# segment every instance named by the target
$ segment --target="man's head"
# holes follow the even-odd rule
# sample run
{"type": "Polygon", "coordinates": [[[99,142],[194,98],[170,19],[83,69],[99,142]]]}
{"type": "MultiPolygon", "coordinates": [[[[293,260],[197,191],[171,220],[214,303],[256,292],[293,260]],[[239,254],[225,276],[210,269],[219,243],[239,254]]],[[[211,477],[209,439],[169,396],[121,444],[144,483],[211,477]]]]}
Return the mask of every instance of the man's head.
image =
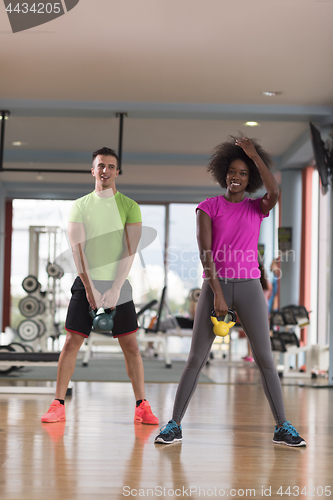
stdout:
{"type": "Polygon", "coordinates": [[[107,156],[112,156],[116,158],[117,162],[117,170],[119,170],[118,165],[118,160],[119,160],[118,156],[114,150],[110,148],[106,147],[102,147],[104,148],[99,149],[92,153],[92,159],[93,163],[94,163],[95,158],[100,155],[107,156]]]}
{"type": "Polygon", "coordinates": [[[118,161],[118,157],[114,150],[106,147],[104,147],[92,153],[92,159],[93,159],[91,171],[93,176],[95,177],[95,190],[100,191],[112,188],[114,193],[116,191],[115,184],[115,180],[119,173],[118,161]]]}

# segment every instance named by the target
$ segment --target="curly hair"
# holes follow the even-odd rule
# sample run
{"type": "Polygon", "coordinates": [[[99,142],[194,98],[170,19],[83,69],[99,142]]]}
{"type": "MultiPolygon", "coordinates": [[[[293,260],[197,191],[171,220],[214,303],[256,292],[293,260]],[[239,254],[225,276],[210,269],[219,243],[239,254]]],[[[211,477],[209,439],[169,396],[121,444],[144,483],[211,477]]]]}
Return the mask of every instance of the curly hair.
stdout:
{"type": "MultiPolygon", "coordinates": [[[[231,163],[238,159],[243,161],[249,167],[249,182],[246,189],[247,193],[253,193],[263,186],[263,182],[255,163],[247,155],[240,146],[235,145],[235,141],[242,138],[240,137],[229,136],[232,138],[216,147],[208,165],[207,170],[211,173],[213,177],[222,188],[227,188],[226,181],[226,176],[231,163]]],[[[262,149],[262,148],[255,139],[250,139],[259,155],[267,167],[271,168],[274,163],[268,153],[262,149]]]]}

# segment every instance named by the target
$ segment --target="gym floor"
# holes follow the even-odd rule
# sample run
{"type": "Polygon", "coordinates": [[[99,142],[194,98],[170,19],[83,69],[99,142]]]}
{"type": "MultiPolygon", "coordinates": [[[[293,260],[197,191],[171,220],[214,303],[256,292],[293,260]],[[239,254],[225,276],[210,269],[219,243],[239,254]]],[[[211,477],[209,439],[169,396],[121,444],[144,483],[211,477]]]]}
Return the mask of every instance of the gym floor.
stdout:
{"type": "MultiPolygon", "coordinates": [[[[40,416],[48,409],[52,395],[0,395],[0,498],[22,500],[56,499],[67,500],[90,500],[132,498],[218,498],[222,497],[251,498],[326,497],[333,496],[333,428],[332,424],[333,404],[332,388],[301,387],[298,383],[283,385],[287,416],[307,442],[307,448],[290,448],[272,443],[274,423],[254,366],[242,368],[236,364],[223,363],[219,361],[206,368],[218,375],[221,381],[214,384],[199,384],[183,422],[183,443],[168,445],[154,445],[154,437],[158,434],[159,426],[133,424],[134,400],[131,385],[127,383],[103,382],[75,382],[72,396],[66,399],[67,422],[41,425],[40,416]]],[[[177,383],[148,383],[146,387],[147,397],[162,426],[170,419],[177,383]]]]}

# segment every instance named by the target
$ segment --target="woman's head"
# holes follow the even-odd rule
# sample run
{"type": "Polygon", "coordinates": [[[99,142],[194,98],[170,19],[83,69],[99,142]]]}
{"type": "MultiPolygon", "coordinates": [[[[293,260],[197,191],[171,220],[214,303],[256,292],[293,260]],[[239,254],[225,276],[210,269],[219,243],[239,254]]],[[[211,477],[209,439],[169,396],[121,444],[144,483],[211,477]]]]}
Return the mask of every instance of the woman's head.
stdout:
{"type": "MultiPolygon", "coordinates": [[[[209,163],[207,169],[222,188],[227,188],[226,178],[230,165],[236,160],[240,160],[247,165],[249,173],[249,181],[246,190],[249,193],[253,193],[262,187],[263,183],[257,168],[253,161],[247,155],[240,146],[235,145],[235,141],[241,138],[231,136],[231,139],[221,144],[216,147],[209,163]]],[[[257,152],[267,167],[270,168],[273,162],[268,153],[263,150],[256,140],[252,139],[251,140],[257,152]]]]}

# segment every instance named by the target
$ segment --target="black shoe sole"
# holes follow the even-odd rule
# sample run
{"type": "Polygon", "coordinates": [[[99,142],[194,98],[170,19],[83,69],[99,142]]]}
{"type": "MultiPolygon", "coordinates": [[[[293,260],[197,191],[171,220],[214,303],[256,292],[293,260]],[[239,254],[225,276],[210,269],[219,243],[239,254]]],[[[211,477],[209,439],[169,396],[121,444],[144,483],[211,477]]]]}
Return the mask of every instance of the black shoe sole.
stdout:
{"type": "Polygon", "coordinates": [[[171,441],[165,441],[161,438],[159,438],[155,440],[154,443],[159,444],[171,444],[179,442],[183,441],[182,440],[182,438],[178,439],[175,439],[171,441]]]}
{"type": "Polygon", "coordinates": [[[291,447],[304,447],[306,446],[306,442],[304,441],[298,444],[291,444],[287,443],[284,441],[275,441],[273,438],[273,443],[276,444],[285,445],[291,447]]]}

